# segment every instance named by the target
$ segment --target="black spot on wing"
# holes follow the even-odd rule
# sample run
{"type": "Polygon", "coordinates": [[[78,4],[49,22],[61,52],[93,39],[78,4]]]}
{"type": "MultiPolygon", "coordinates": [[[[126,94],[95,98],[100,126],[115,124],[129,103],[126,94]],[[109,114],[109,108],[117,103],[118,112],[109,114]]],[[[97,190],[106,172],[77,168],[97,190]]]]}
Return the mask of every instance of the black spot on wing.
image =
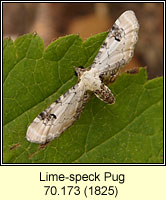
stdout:
{"type": "Polygon", "coordinates": [[[51,116],[55,119],[57,119],[56,115],[54,114],[50,114],[50,116],[51,116]]]}

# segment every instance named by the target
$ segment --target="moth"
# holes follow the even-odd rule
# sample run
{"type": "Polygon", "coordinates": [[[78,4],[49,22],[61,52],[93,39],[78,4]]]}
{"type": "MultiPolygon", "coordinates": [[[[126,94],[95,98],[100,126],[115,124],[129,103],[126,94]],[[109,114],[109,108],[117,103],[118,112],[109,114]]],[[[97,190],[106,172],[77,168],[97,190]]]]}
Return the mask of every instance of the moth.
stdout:
{"type": "Polygon", "coordinates": [[[74,68],[78,76],[78,83],[61,96],[45,110],[38,115],[29,126],[27,130],[26,137],[29,142],[39,143],[43,144],[56,138],[62,133],[78,119],[86,103],[89,99],[92,93],[96,95],[100,99],[105,102],[112,105],[115,101],[114,95],[112,93],[105,83],[109,82],[115,78],[118,74],[121,67],[122,67],[130,61],[134,53],[134,48],[138,38],[139,25],[136,17],[133,11],[130,10],[125,12],[117,19],[109,32],[107,37],[101,47],[92,65],[85,69],[79,68],[74,68]]]}

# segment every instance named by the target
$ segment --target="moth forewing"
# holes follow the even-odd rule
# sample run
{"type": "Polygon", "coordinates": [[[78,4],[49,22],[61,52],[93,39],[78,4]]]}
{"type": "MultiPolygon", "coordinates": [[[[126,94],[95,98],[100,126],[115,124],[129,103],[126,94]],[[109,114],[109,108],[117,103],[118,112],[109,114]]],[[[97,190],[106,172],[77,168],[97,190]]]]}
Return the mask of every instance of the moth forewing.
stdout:
{"type": "Polygon", "coordinates": [[[78,83],[80,84],[77,84],[73,87],[66,93],[60,97],[57,101],[52,104],[44,111],[38,115],[30,125],[28,128],[26,136],[27,140],[31,142],[38,143],[45,143],[57,137],[67,128],[71,125],[80,114],[83,108],[86,98],[85,99],[86,93],[82,83],[78,83]],[[43,113],[45,113],[44,117],[43,113]]]}
{"type": "Polygon", "coordinates": [[[96,69],[97,70],[99,74],[107,73],[111,73],[113,69],[114,70],[118,69],[129,62],[131,59],[134,53],[134,48],[136,43],[138,39],[139,24],[134,12],[129,10],[129,11],[124,12],[115,22],[108,35],[101,47],[91,67],[96,69]]]}

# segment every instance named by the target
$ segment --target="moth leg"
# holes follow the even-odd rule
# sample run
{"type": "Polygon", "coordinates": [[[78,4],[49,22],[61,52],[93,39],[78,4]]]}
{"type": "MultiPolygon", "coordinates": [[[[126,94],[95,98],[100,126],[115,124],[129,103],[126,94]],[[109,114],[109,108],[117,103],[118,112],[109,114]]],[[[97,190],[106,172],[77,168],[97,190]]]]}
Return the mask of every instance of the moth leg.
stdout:
{"type": "Polygon", "coordinates": [[[118,78],[120,74],[119,71],[118,72],[110,77],[110,79],[109,83],[113,83],[117,78],[117,76],[118,78]]]}
{"type": "Polygon", "coordinates": [[[125,69],[125,73],[130,74],[137,74],[139,72],[139,68],[138,67],[136,68],[135,66],[134,68],[126,70],[125,69]]]}
{"type": "Polygon", "coordinates": [[[107,86],[102,83],[100,87],[100,89],[94,91],[94,94],[101,100],[108,104],[112,104],[115,103],[115,98],[111,91],[107,86]]]}

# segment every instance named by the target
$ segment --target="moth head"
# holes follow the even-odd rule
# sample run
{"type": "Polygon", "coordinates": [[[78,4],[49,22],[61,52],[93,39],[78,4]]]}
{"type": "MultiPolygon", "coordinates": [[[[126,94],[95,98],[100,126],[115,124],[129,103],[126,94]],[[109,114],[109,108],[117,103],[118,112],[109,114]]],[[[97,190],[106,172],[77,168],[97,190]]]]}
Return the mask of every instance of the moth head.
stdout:
{"type": "Polygon", "coordinates": [[[79,80],[82,75],[86,70],[83,66],[75,67],[74,65],[75,75],[79,77],[78,78],[79,80]]]}

